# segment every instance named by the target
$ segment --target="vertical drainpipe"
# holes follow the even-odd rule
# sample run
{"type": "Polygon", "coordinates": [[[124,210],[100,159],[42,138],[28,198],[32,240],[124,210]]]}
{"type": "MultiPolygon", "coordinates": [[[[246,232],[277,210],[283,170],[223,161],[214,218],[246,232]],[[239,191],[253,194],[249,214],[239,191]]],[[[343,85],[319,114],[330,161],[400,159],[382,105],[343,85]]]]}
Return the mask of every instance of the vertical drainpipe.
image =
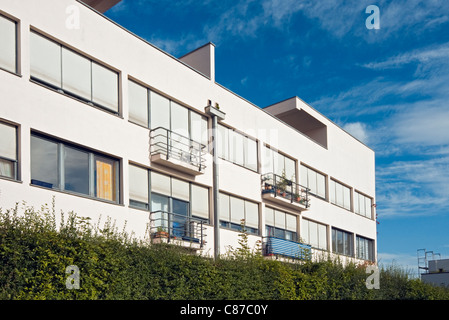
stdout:
{"type": "Polygon", "coordinates": [[[205,109],[206,114],[210,115],[212,119],[212,141],[213,163],[213,197],[214,217],[213,216],[214,223],[214,259],[217,260],[220,254],[220,240],[219,209],[219,170],[218,163],[217,140],[217,136],[218,120],[224,120],[226,114],[218,109],[218,103],[215,108],[211,104],[210,100],[208,105],[205,109]]]}

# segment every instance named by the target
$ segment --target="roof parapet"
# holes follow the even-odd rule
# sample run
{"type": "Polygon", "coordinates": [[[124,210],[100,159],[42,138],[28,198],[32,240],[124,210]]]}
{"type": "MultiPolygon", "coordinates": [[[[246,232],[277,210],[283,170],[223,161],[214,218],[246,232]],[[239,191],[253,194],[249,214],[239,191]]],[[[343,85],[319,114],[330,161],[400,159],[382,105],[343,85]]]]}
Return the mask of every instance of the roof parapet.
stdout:
{"type": "Polygon", "coordinates": [[[104,13],[111,8],[121,1],[122,0],[80,0],[83,2],[94,9],[102,13],[104,13]]]}
{"type": "Polygon", "coordinates": [[[207,77],[213,82],[215,82],[215,45],[210,42],[190,52],[179,58],[179,60],[183,62],[201,73],[207,77]]]}

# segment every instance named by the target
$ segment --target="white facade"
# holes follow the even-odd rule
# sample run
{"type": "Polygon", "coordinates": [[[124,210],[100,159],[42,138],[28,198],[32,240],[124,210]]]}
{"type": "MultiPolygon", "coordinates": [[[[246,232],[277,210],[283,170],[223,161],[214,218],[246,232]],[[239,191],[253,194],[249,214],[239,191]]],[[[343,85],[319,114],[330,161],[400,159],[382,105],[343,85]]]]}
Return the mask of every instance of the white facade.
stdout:
{"type": "MultiPolygon", "coordinates": [[[[254,105],[215,82],[214,44],[208,44],[179,59],[173,57],[119,26],[80,1],[70,0],[15,1],[0,0],[0,40],[16,50],[0,49],[0,177],[0,208],[7,209],[22,201],[37,207],[55,198],[57,210],[70,211],[94,219],[110,217],[120,226],[124,224],[139,237],[145,236],[151,213],[158,210],[182,213],[203,219],[205,242],[201,252],[212,255],[214,247],[214,206],[220,204],[220,254],[238,246],[237,221],[244,218],[250,233],[250,246],[275,234],[281,238],[299,240],[311,244],[314,253],[331,252],[364,260],[376,261],[375,174],[374,152],[297,97],[291,98],[263,109],[254,105]],[[293,192],[288,195],[289,202],[274,192],[264,192],[265,174],[274,173],[281,177],[283,171],[292,183],[289,190],[298,184],[311,190],[302,197],[309,203],[292,201],[293,192]],[[220,201],[215,203],[213,192],[212,120],[205,108],[217,106],[225,115],[218,128],[220,201]],[[163,151],[166,141],[179,152],[179,157],[167,160],[163,151]],[[199,142],[206,145],[201,168],[197,160],[199,142]]],[[[102,1],[89,1],[101,11],[105,11],[102,1]]],[[[152,215],[153,227],[159,224],[153,219],[164,215],[152,215]]]]}

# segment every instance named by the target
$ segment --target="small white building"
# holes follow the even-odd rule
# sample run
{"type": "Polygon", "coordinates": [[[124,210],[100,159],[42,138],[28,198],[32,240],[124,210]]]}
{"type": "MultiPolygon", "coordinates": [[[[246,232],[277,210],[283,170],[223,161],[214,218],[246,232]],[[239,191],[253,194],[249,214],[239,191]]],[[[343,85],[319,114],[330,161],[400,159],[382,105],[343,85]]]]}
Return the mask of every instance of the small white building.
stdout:
{"type": "Polygon", "coordinates": [[[313,254],[327,253],[361,261],[376,261],[375,156],[373,151],[299,98],[293,97],[264,108],[255,105],[215,82],[215,45],[209,43],[179,58],[175,58],[107,18],[102,13],[119,1],[36,0],[0,1],[0,208],[7,209],[22,201],[37,208],[55,198],[57,210],[72,211],[95,220],[109,216],[119,227],[125,225],[139,237],[145,237],[148,225],[153,238],[190,245],[207,255],[224,254],[230,247],[237,248],[242,218],[248,231],[251,247],[262,241],[266,255],[297,257],[300,246],[311,247],[313,254]]]}
{"type": "Polygon", "coordinates": [[[421,273],[421,280],[425,283],[429,283],[438,286],[442,286],[446,287],[449,286],[449,259],[440,259],[436,260],[432,260],[428,261],[428,269],[426,273],[421,273]]]}

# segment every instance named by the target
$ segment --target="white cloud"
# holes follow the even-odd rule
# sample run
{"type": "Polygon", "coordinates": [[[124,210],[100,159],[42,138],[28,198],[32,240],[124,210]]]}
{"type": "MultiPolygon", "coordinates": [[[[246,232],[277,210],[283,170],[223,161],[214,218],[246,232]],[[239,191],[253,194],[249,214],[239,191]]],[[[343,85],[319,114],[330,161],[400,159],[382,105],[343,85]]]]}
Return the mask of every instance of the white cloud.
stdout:
{"type": "Polygon", "coordinates": [[[356,122],[352,123],[348,123],[344,125],[343,124],[343,129],[365,144],[369,144],[369,138],[366,124],[359,122],[356,122]]]}

